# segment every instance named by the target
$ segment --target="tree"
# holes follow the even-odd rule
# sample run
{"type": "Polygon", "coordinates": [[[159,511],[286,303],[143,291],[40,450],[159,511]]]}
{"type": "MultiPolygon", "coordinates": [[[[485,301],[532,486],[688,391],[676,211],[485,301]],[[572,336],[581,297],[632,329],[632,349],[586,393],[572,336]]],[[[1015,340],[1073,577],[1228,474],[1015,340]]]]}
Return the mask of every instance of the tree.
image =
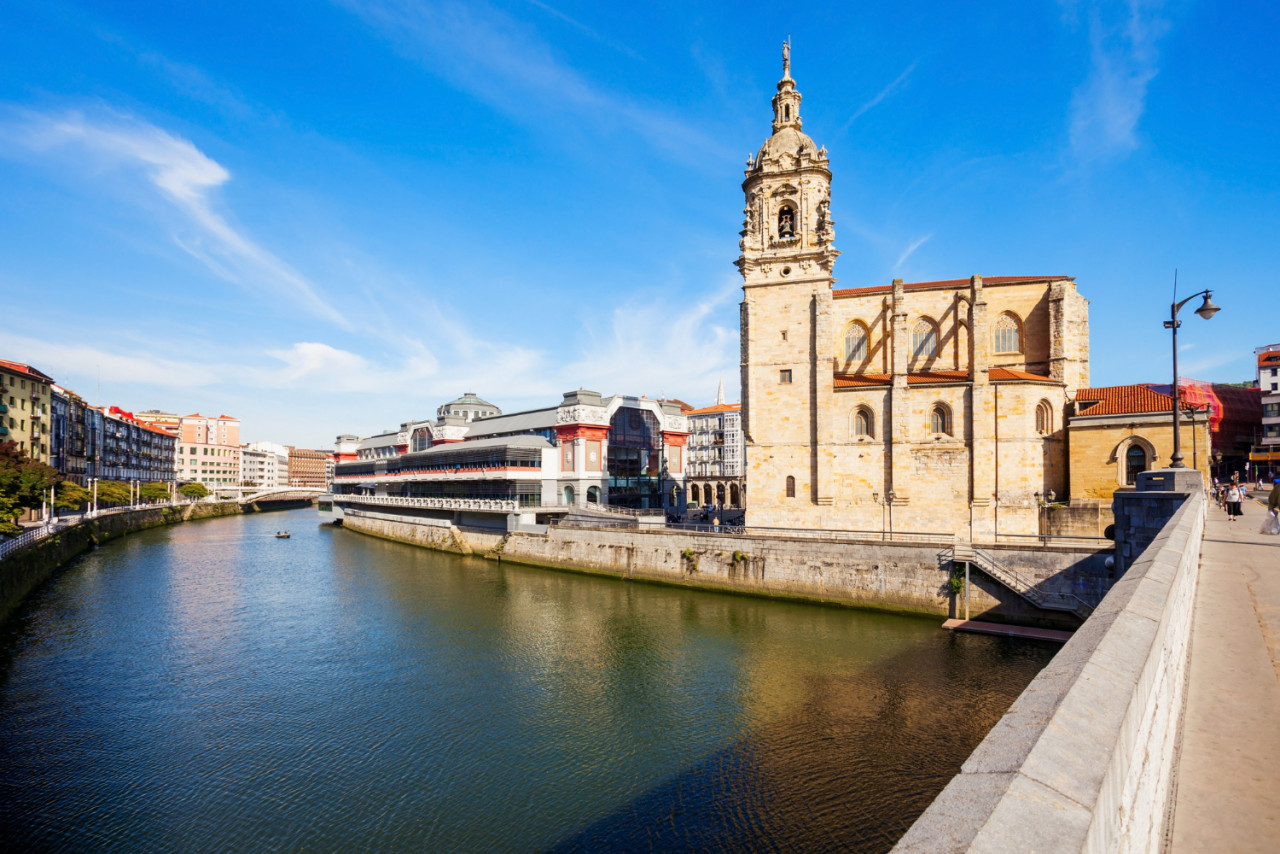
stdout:
{"type": "Polygon", "coordinates": [[[169,497],[169,484],[161,482],[150,482],[142,485],[140,491],[142,499],[153,502],[162,501],[166,501],[169,497]]]}
{"type": "Polygon", "coordinates": [[[92,495],[90,491],[69,480],[64,480],[57,485],[55,506],[61,510],[73,510],[80,509],[91,501],[92,495]]]}
{"type": "Polygon", "coordinates": [[[97,499],[99,503],[116,504],[128,504],[131,497],[131,490],[128,483],[117,481],[99,480],[97,484],[97,499]]]}
{"type": "Polygon", "coordinates": [[[192,499],[201,499],[210,495],[208,490],[202,483],[196,482],[184,484],[178,489],[182,495],[192,499]]]}
{"type": "Polygon", "coordinates": [[[0,532],[13,535],[21,531],[15,522],[26,510],[39,508],[48,497],[49,489],[61,479],[56,469],[27,456],[14,441],[0,442],[0,532]]]}

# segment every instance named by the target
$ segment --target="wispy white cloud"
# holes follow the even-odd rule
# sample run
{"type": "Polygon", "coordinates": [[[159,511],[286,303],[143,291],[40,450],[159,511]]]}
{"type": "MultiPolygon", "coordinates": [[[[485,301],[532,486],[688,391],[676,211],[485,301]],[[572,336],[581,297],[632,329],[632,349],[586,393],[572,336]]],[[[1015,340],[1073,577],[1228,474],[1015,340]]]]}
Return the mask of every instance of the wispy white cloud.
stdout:
{"type": "Polygon", "coordinates": [[[1090,66],[1088,75],[1073,95],[1070,112],[1070,139],[1073,151],[1085,159],[1125,154],[1138,146],[1137,127],[1145,109],[1148,87],[1159,71],[1157,44],[1170,28],[1169,21],[1163,14],[1164,0],[1128,0],[1124,2],[1094,0],[1082,6],[1075,2],[1064,5],[1071,20],[1082,10],[1087,17],[1090,49],[1090,66]]]}
{"type": "Polygon", "coordinates": [[[629,47],[606,37],[596,30],[571,17],[560,10],[538,0],[527,0],[534,6],[551,16],[569,25],[586,35],[593,40],[635,59],[640,59],[639,55],[629,47]]]}
{"type": "Polygon", "coordinates": [[[148,187],[183,213],[188,228],[173,235],[174,242],[219,276],[249,288],[269,287],[301,309],[346,329],[351,323],[324,298],[312,282],[239,229],[220,210],[216,199],[217,191],[232,177],[227,169],[201,152],[193,143],[142,120],[107,111],[92,116],[72,111],[61,113],[29,112],[0,130],[0,137],[45,155],[72,154],[71,162],[84,168],[86,155],[98,168],[111,167],[140,172],[148,187]]]}
{"type": "Polygon", "coordinates": [[[608,325],[597,329],[588,326],[582,356],[556,373],[572,387],[583,383],[598,390],[673,396],[678,393],[711,395],[719,379],[725,378],[727,388],[737,385],[739,366],[739,331],[736,324],[728,325],[722,321],[737,321],[725,313],[741,292],[736,283],[727,279],[718,289],[677,306],[659,301],[636,301],[615,307],[608,325]]]}
{"type": "Polygon", "coordinates": [[[895,269],[900,267],[922,246],[934,235],[928,234],[915,240],[904,250],[895,263],[895,269]]]}
{"type": "Polygon", "coordinates": [[[917,62],[912,62],[902,73],[872,98],[859,107],[851,117],[841,126],[840,132],[844,132],[859,118],[864,114],[881,103],[901,88],[906,82],[908,78],[917,66],[917,62]]]}
{"type": "Polygon", "coordinates": [[[546,128],[553,118],[563,121],[576,120],[575,129],[590,132],[624,132],[633,134],[669,157],[694,163],[709,155],[727,160],[734,157],[722,144],[664,110],[652,108],[598,87],[561,59],[553,48],[529,25],[479,0],[430,2],[411,0],[335,0],[384,36],[398,51],[465,91],[509,115],[546,128]]]}

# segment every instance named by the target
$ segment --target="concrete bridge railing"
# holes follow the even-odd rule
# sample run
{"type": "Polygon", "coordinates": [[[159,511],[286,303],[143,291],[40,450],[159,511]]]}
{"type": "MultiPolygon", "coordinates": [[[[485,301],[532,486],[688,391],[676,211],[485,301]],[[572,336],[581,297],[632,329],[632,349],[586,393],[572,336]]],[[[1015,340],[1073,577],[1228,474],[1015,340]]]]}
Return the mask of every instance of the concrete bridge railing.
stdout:
{"type": "Polygon", "coordinates": [[[893,850],[900,852],[1017,851],[1151,852],[1162,849],[1189,656],[1192,616],[1206,503],[1202,486],[1179,476],[1139,481],[1139,491],[1117,499],[1117,526],[1134,534],[1159,529],[1087,621],[1024,692],[893,850]]]}

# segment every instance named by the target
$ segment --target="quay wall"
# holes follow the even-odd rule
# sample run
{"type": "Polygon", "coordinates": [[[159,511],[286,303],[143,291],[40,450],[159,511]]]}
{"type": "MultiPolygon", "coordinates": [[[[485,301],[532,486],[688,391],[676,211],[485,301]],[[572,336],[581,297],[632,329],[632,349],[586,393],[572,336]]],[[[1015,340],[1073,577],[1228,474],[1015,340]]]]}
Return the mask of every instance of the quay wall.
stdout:
{"type": "MultiPolygon", "coordinates": [[[[444,525],[390,512],[348,511],[342,525],[352,531],[435,549],[525,565],[588,573],[632,580],[947,617],[963,614],[963,597],[951,592],[952,563],[944,554],[950,543],[923,544],[862,540],[823,540],[801,537],[736,535],[655,529],[553,527],[546,531],[504,533],[444,525]]],[[[1095,549],[1049,550],[1022,547],[1001,549],[1001,560],[1036,577],[1045,588],[1060,587],[1099,602],[1109,583],[1104,552],[1095,549]]],[[[973,619],[1072,629],[1081,622],[1071,613],[1042,611],[976,570],[971,575],[970,608],[973,619]]]]}
{"type": "Polygon", "coordinates": [[[32,590],[65,563],[95,545],[141,530],[188,521],[298,506],[297,502],[274,504],[263,503],[261,507],[243,507],[235,502],[195,503],[176,506],[153,507],[103,515],[76,524],[9,555],[0,561],[0,623],[7,619],[10,614],[32,590]]]}
{"type": "Polygon", "coordinates": [[[1163,485],[1140,479],[1137,492],[1116,498],[1117,529],[1124,527],[1122,541],[1132,544],[1157,531],[1084,625],[1027,688],[895,848],[895,852],[1027,851],[1138,852],[1163,850],[1189,658],[1192,617],[1206,504],[1198,473],[1186,484],[1182,471],[1163,485]],[[1164,491],[1163,501],[1152,497],[1154,491],[1164,491]]]}

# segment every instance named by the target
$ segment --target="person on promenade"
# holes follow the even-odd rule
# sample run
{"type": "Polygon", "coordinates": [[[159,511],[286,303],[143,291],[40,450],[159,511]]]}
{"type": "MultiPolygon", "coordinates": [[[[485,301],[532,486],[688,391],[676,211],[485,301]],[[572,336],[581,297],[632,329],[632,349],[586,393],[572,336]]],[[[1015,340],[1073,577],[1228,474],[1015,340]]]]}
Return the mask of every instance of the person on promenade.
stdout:
{"type": "Polygon", "coordinates": [[[1276,477],[1268,498],[1268,514],[1259,533],[1274,535],[1280,535],[1280,477],[1276,477]]]}
{"type": "Polygon", "coordinates": [[[1227,488],[1225,497],[1229,521],[1235,522],[1238,517],[1242,515],[1241,505],[1243,500],[1243,491],[1239,483],[1233,481],[1227,488]]]}

